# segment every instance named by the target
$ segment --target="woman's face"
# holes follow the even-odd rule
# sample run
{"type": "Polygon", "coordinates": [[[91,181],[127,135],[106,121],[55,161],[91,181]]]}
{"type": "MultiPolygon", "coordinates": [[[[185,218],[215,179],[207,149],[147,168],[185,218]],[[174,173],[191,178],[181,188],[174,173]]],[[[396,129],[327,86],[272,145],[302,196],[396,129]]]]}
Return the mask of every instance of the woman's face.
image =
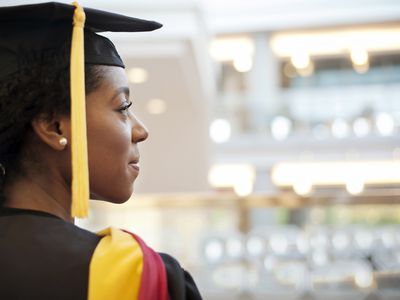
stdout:
{"type": "Polygon", "coordinates": [[[100,86],[86,97],[87,101],[87,125],[90,187],[92,199],[104,200],[116,203],[122,203],[129,199],[133,191],[133,184],[139,173],[139,156],[138,143],[144,141],[148,136],[148,132],[140,121],[135,117],[131,106],[132,98],[129,94],[128,82],[124,71],[121,67],[106,66],[102,67],[103,78],[100,86]]]}

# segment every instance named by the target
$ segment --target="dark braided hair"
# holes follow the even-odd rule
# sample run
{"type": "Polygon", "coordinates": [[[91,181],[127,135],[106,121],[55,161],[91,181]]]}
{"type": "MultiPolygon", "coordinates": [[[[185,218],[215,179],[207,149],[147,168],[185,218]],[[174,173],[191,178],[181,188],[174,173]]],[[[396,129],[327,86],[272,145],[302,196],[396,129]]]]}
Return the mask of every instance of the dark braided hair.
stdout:
{"type": "MultiPolygon", "coordinates": [[[[31,129],[31,124],[32,120],[39,116],[69,115],[70,103],[69,68],[54,68],[54,65],[49,65],[32,64],[7,78],[0,81],[0,191],[0,203],[2,202],[4,185],[11,181],[17,176],[23,174],[21,163],[21,156],[24,139],[31,129]],[[2,173],[5,169],[5,175],[2,173]]],[[[100,84],[102,77],[102,72],[100,67],[95,65],[85,65],[85,82],[86,94],[88,94],[97,88],[100,84]]]]}

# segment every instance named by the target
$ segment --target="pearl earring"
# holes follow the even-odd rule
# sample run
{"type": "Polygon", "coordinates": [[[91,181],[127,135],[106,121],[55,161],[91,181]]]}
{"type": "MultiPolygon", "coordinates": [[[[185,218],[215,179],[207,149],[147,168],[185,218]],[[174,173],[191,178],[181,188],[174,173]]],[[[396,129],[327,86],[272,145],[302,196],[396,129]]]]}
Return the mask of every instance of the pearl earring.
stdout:
{"type": "Polygon", "coordinates": [[[63,138],[60,138],[59,143],[61,146],[66,146],[68,142],[68,141],[65,137],[61,137],[63,138]]]}

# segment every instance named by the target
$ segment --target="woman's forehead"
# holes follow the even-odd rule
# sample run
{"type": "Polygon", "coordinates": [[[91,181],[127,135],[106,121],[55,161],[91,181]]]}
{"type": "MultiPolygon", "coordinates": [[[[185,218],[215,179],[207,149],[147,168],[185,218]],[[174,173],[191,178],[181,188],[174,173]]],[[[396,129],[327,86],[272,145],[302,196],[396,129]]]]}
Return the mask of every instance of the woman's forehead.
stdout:
{"type": "Polygon", "coordinates": [[[128,80],[124,69],[120,67],[114,66],[100,66],[101,77],[103,78],[105,84],[109,85],[111,87],[117,87],[124,86],[128,87],[128,80]]]}

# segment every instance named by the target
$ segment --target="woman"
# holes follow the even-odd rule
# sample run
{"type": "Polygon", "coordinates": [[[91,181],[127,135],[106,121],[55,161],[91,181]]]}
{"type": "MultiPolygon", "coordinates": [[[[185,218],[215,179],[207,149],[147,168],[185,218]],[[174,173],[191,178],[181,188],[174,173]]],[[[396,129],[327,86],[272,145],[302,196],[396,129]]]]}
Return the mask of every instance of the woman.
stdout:
{"type": "Polygon", "coordinates": [[[157,300],[178,299],[202,299],[190,275],[170,256],[156,253],[134,234],[110,228],[96,235],[73,225],[73,216],[86,216],[88,192],[92,198],[120,204],[130,198],[134,181],[139,173],[139,159],[138,144],[147,138],[148,132],[134,114],[123,63],[114,46],[109,40],[96,33],[102,31],[149,31],[162,27],[158,23],[123,16],[59,3],[41,4],[0,8],[0,193],[1,197],[0,220],[0,299],[141,299],[157,300]]]}

